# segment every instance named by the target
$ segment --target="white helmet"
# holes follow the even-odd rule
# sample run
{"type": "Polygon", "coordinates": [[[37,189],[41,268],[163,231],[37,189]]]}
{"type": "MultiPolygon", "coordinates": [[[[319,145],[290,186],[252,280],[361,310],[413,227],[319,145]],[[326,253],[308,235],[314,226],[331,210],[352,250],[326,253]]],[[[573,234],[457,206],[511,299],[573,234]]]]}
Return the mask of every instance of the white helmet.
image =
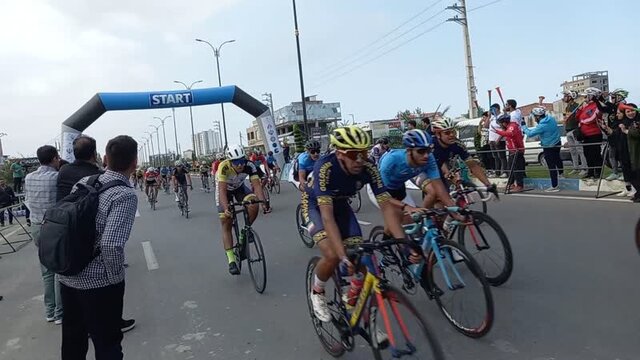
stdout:
{"type": "Polygon", "coordinates": [[[586,89],[585,89],[582,95],[588,98],[593,97],[597,97],[601,95],[602,93],[603,92],[599,89],[594,87],[590,87],[586,89]]]}
{"type": "Polygon", "coordinates": [[[531,114],[538,117],[542,117],[546,115],[546,109],[542,107],[535,107],[531,110],[531,114]]]}
{"type": "Polygon", "coordinates": [[[577,99],[578,95],[576,91],[570,90],[568,90],[563,92],[563,95],[567,96],[574,100],[577,99]]]}
{"type": "Polygon", "coordinates": [[[223,153],[219,153],[216,155],[216,159],[219,160],[220,160],[224,159],[225,155],[223,153]]]}
{"type": "Polygon", "coordinates": [[[155,168],[154,167],[151,167],[147,168],[147,171],[150,172],[154,172],[155,170],[155,168]]]}
{"type": "Polygon", "coordinates": [[[246,155],[243,147],[239,145],[231,145],[227,151],[227,156],[230,160],[234,160],[244,158],[246,155]]]}
{"type": "Polygon", "coordinates": [[[434,132],[453,129],[455,128],[455,124],[454,124],[453,120],[447,117],[443,117],[432,121],[431,124],[431,128],[432,128],[434,132]]]}

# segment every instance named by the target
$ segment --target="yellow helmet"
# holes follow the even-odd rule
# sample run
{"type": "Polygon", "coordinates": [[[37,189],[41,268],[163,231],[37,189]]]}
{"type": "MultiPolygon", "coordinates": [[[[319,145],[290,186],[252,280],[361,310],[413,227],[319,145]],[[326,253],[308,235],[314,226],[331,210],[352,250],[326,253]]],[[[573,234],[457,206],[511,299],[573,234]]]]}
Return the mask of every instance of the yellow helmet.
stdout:
{"type": "Polygon", "coordinates": [[[330,140],[331,144],[340,149],[368,149],[370,146],[370,138],[368,134],[360,128],[356,126],[347,126],[334,129],[330,135],[330,140]]]}

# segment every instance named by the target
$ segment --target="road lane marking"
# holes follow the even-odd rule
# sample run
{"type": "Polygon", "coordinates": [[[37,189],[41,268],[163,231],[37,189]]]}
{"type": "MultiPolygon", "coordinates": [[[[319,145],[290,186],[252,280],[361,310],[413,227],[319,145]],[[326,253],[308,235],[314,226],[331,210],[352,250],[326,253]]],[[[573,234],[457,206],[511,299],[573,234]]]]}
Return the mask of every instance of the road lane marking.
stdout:
{"type": "Polygon", "coordinates": [[[587,198],[587,197],[568,196],[554,195],[549,195],[527,194],[509,194],[509,196],[521,197],[542,198],[546,198],[570,200],[599,201],[614,202],[627,203],[632,204],[631,200],[625,199],[600,198],[597,199],[592,197],[587,198]]]}
{"type": "Polygon", "coordinates": [[[371,223],[366,221],[361,220],[357,220],[360,225],[367,226],[371,225],[371,223]]]}
{"type": "Polygon", "coordinates": [[[156,257],[154,253],[151,245],[149,241],[143,241],[142,244],[143,250],[147,265],[149,271],[158,269],[159,267],[156,257]]]}

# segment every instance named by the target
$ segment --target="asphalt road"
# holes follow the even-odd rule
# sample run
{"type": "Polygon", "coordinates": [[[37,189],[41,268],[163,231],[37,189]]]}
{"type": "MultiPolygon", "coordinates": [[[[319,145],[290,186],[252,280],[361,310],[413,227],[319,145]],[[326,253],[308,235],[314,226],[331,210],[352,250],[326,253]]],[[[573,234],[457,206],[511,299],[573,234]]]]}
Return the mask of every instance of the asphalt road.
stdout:
{"type": "MultiPolygon", "coordinates": [[[[161,195],[157,211],[151,212],[145,202],[140,202],[141,217],[137,218],[126,252],[128,263],[124,315],[137,319],[137,327],[125,335],[124,346],[126,359],[328,359],[315,334],[309,320],[304,291],[304,274],[308,260],[318,251],[304,247],[296,235],[294,216],[298,195],[291,186],[283,183],[283,193],[273,198],[274,213],[259,218],[255,226],[262,238],[268,262],[268,285],[263,295],[254,292],[248,272],[234,278],[227,273],[227,263],[220,241],[220,227],[215,212],[213,195],[195,191],[191,197],[192,217],[188,219],[181,218],[171,196],[161,195]],[[142,242],[149,242],[157,262],[148,263],[143,250],[142,242]]],[[[493,290],[496,312],[494,328],[486,337],[476,340],[467,338],[455,332],[432,303],[420,294],[411,298],[436,331],[449,359],[523,359],[540,360],[563,359],[638,359],[640,352],[640,286],[636,275],[640,273],[640,259],[633,243],[633,228],[640,212],[634,204],[510,196],[490,205],[489,213],[500,222],[510,238],[514,253],[515,265],[513,276],[507,284],[493,290]]],[[[44,322],[41,283],[35,246],[30,244],[15,254],[5,255],[0,260],[0,292],[5,298],[0,304],[0,360],[59,359],[60,327],[44,322]]],[[[376,224],[380,222],[380,215],[366,201],[358,218],[376,224]]],[[[356,340],[359,346],[345,359],[370,359],[370,353],[363,340],[356,340]]]]}

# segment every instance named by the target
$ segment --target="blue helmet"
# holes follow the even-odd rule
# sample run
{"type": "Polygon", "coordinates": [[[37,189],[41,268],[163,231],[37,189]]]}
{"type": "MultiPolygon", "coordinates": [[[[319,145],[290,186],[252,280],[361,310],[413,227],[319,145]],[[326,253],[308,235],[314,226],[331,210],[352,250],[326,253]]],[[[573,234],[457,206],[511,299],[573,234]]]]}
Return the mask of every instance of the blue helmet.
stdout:
{"type": "Polygon", "coordinates": [[[403,145],[407,148],[429,148],[431,145],[431,139],[429,135],[427,135],[425,131],[417,129],[413,129],[408,131],[403,134],[403,145]]]}

